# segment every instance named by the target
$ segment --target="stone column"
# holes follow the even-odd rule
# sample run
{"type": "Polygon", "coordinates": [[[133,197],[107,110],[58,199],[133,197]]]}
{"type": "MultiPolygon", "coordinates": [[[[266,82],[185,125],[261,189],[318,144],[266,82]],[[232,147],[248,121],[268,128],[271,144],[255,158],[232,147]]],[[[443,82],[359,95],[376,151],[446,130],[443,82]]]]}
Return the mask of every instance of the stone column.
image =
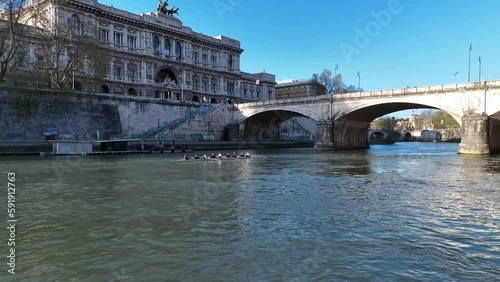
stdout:
{"type": "Polygon", "coordinates": [[[123,79],[124,77],[126,81],[129,81],[130,80],[128,72],[128,63],[126,60],[124,63],[124,72],[123,79]]]}
{"type": "Polygon", "coordinates": [[[326,151],[334,150],[333,135],[333,121],[329,120],[327,121],[318,121],[316,124],[316,140],[315,147],[314,145],[315,150],[326,151]]]}
{"type": "Polygon", "coordinates": [[[480,155],[485,155],[490,154],[489,142],[488,129],[488,116],[482,114],[474,113],[462,117],[462,128],[461,141],[458,152],[459,154],[480,155]]]}
{"type": "Polygon", "coordinates": [[[110,24],[109,27],[108,39],[109,45],[111,45],[112,47],[116,46],[114,44],[115,40],[114,35],[114,25],[112,24],[110,24]]]}

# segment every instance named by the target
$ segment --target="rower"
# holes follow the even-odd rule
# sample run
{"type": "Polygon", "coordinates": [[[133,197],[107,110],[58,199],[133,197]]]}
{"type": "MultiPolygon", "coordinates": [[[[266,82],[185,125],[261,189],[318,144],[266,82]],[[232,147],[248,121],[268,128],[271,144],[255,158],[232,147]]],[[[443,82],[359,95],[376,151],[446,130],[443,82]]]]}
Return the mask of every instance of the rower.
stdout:
{"type": "Polygon", "coordinates": [[[185,154],[183,159],[185,160],[189,160],[189,156],[188,158],[187,154],[185,154]]]}

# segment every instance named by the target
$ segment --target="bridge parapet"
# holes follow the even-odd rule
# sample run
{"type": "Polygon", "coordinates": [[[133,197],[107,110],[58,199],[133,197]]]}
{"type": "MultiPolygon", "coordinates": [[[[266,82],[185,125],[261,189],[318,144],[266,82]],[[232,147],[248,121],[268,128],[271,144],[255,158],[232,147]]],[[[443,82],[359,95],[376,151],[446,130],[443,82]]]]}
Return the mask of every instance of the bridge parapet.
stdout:
{"type": "Polygon", "coordinates": [[[395,89],[382,90],[358,92],[331,94],[316,96],[299,98],[295,98],[275,100],[270,100],[254,102],[240,104],[237,106],[250,107],[257,107],[273,105],[293,104],[302,103],[310,103],[323,102],[332,100],[347,100],[373,98],[384,98],[398,96],[413,95],[418,94],[422,95],[427,94],[432,94],[448,92],[461,92],[487,89],[500,88],[500,80],[495,80],[489,81],[463,83],[438,85],[430,86],[411,87],[395,89]]]}

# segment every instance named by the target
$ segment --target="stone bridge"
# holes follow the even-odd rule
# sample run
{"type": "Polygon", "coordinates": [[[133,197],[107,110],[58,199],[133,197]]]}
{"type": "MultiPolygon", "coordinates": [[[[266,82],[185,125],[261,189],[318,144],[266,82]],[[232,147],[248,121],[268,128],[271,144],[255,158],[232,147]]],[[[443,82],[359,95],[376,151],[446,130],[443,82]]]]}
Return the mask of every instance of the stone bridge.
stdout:
{"type": "Polygon", "coordinates": [[[273,141],[278,139],[278,125],[287,119],[297,116],[305,116],[311,118],[317,122],[317,132],[315,149],[320,150],[363,149],[369,148],[368,133],[368,127],[374,119],[396,111],[419,108],[437,109],[442,110],[451,115],[462,127],[462,139],[459,149],[459,153],[468,154],[485,154],[496,153],[500,151],[500,80],[490,81],[432,86],[326,95],[302,98],[274,100],[236,105],[239,111],[236,117],[240,126],[240,131],[247,141],[273,141]]]}

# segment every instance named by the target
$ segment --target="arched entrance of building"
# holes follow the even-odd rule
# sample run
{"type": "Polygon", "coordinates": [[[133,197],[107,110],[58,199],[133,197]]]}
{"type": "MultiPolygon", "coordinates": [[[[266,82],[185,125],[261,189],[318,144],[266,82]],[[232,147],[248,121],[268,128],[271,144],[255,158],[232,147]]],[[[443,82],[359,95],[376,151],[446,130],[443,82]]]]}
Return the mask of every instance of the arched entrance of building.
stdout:
{"type": "Polygon", "coordinates": [[[216,98],[212,98],[210,101],[211,104],[216,104],[217,102],[216,98]]]}
{"type": "Polygon", "coordinates": [[[197,102],[198,103],[200,99],[199,98],[198,96],[194,96],[192,99],[193,102],[197,102]]]}
{"type": "Polygon", "coordinates": [[[133,96],[137,96],[137,93],[136,89],[132,88],[130,88],[127,90],[127,94],[133,96]]]}
{"type": "Polygon", "coordinates": [[[412,141],[412,137],[411,133],[407,132],[404,134],[403,140],[407,142],[410,141],[412,141]]]}
{"type": "Polygon", "coordinates": [[[167,68],[161,68],[157,73],[155,77],[155,82],[160,83],[161,89],[158,94],[158,98],[169,99],[179,99],[181,90],[178,78],[174,70],[167,68]]]}
{"type": "Polygon", "coordinates": [[[101,91],[104,93],[110,93],[110,90],[108,86],[106,85],[101,85],[101,91]]]}

